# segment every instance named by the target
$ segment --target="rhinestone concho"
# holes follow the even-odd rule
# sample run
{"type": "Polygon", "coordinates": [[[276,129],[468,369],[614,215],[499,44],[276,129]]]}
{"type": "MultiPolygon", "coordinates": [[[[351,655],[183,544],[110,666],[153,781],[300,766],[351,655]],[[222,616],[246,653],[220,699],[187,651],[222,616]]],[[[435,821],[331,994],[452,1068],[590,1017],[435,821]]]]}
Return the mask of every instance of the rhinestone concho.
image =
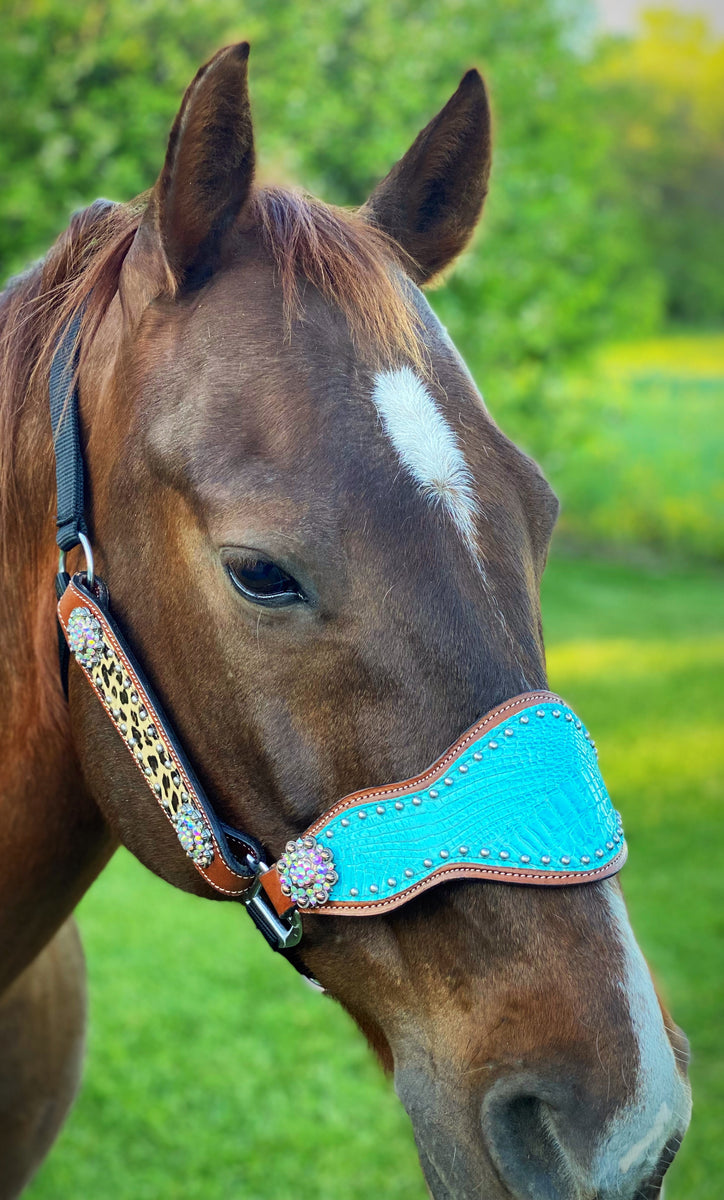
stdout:
{"type": "Polygon", "coordinates": [[[88,607],[78,606],[71,611],[67,624],[69,647],[101,698],[114,725],[133,756],[149,787],[172,824],[183,850],[196,865],[203,868],[210,866],[214,859],[213,835],[205,815],[193,802],[177,763],[153,721],[153,715],[104,632],[103,624],[88,607]]]}
{"type": "Polygon", "coordinates": [[[331,889],[338,879],[338,875],[334,869],[332,852],[326,847],[320,846],[314,836],[308,835],[287,843],[283,854],[276,864],[281,881],[281,891],[299,907],[311,909],[321,907],[329,900],[331,889]]]}
{"type": "Polygon", "coordinates": [[[172,819],[180,844],[188,856],[198,865],[206,867],[212,864],[214,857],[214,852],[210,829],[199,810],[186,801],[172,819]]]}
{"type": "Polygon", "coordinates": [[[104,642],[101,624],[88,608],[83,606],[78,606],[71,611],[67,624],[69,647],[79,663],[86,669],[90,669],[100,664],[104,649],[104,642]]]}

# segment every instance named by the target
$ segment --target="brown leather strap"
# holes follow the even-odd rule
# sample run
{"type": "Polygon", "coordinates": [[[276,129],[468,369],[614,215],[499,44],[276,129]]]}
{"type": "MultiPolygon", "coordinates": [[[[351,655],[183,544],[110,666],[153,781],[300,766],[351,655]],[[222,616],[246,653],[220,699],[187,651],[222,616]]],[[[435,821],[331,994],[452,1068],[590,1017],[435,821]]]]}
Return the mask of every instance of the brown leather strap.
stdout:
{"type": "Polygon", "coordinates": [[[71,580],[58,605],[58,618],[71,651],[106,712],[161,810],[172,825],[187,855],[208,884],[217,891],[231,898],[243,897],[254,880],[251,872],[243,874],[232,863],[212,808],[177,750],[167,721],[116,634],[102,606],[71,580]],[[94,654],[92,637],[97,635],[97,647],[94,654]]]}

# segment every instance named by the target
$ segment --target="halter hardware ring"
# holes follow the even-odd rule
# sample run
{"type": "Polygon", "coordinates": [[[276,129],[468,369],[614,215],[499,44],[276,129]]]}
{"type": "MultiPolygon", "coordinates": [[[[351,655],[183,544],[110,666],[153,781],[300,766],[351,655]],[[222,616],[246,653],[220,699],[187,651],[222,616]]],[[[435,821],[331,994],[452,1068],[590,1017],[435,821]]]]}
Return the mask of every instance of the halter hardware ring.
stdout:
{"type": "Polygon", "coordinates": [[[267,898],[262,886],[261,875],[270,869],[264,862],[255,860],[248,854],[247,861],[256,876],[253,883],[243,898],[243,902],[252,920],[273,949],[279,951],[293,948],[300,942],[303,931],[301,916],[296,908],[292,909],[285,918],[280,918],[267,898]]]}
{"type": "MultiPolygon", "coordinates": [[[[94,561],[92,549],[90,542],[87,536],[79,530],[77,535],[85,557],[85,574],[88,585],[92,587],[94,583],[94,561]]],[[[66,564],[67,552],[61,549],[59,556],[58,574],[63,574],[66,569],[66,564]]]]}

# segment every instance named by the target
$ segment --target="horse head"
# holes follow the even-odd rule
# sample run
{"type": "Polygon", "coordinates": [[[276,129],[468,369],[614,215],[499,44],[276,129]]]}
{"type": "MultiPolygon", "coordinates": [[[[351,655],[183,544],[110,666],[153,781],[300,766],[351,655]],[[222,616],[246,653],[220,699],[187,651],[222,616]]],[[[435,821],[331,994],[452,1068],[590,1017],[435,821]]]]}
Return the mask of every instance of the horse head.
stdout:
{"type": "MultiPolygon", "coordinates": [[[[254,143],[247,88],[247,45],[222,50],[197,75],[183,99],[157,184],[135,217],[101,214],[98,224],[123,247],[112,287],[84,344],[79,379],[91,496],[90,535],[115,607],[222,819],[251,832],[274,855],[345,793],[418,774],[483,713],[517,693],[547,686],[538,591],[558,504],[540,471],[495,425],[457,351],[419,290],[454,260],[472,235],[487,192],[491,141],[486,89],[476,71],[466,74],[454,95],[358,211],[347,213],[254,180],[254,143]]],[[[426,1180],[435,1199],[471,1197],[654,1198],[689,1118],[684,1039],[662,1008],[630,927],[617,881],[550,889],[460,879],[443,883],[390,913],[358,919],[307,914],[297,959],[351,1012],[389,1072],[412,1121],[426,1180]]],[[[149,868],[179,888],[209,894],[160,813],[152,811],[138,775],[77,669],[69,679],[73,737],[94,798],[119,838],[149,868]]],[[[88,301],[87,330],[102,292],[98,278],[88,301]]]]}

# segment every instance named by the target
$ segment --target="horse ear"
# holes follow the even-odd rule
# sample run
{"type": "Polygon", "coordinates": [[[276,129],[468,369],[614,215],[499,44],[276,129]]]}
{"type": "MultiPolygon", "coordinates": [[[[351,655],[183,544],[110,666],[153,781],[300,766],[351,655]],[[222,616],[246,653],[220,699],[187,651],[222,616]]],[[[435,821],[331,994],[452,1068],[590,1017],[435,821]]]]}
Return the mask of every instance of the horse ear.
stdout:
{"type": "Polygon", "coordinates": [[[185,94],[169,137],[165,163],[153,190],[146,220],[153,223],[176,286],[182,288],[198,287],[214,271],[225,236],[249,197],[254,173],[254,147],[247,78],[249,44],[245,42],[222,49],[200,68],[185,94]]]}
{"type": "Polygon", "coordinates": [[[457,90],[445,106],[421,132],[408,151],[376,188],[361,211],[362,215],[393,237],[413,260],[410,272],[417,283],[424,284],[449,264],[467,244],[477,223],[487,191],[491,157],[491,119],[485,86],[478,70],[472,69],[465,74],[457,90]]]}

